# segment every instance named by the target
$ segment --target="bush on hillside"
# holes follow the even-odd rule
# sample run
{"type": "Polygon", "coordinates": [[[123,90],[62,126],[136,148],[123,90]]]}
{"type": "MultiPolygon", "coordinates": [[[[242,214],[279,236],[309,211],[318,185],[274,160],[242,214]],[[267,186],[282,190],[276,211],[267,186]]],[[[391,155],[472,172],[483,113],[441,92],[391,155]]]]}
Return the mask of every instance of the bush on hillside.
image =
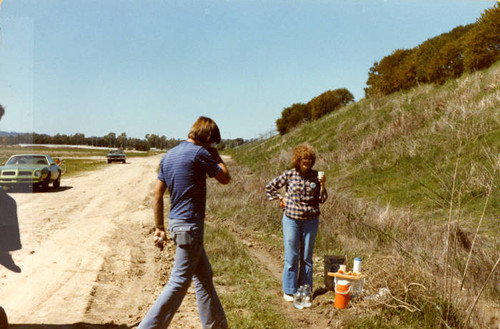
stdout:
{"type": "Polygon", "coordinates": [[[310,121],[311,117],[311,110],[309,104],[297,103],[285,108],[282,112],[282,116],[276,122],[278,132],[282,135],[286,134],[290,129],[299,125],[302,123],[310,121]]]}
{"type": "MultiPolygon", "coordinates": [[[[342,311],[331,311],[331,303],[320,304],[321,298],[315,299],[314,312],[324,305],[323,315],[333,318],[332,328],[484,328],[498,321],[491,309],[498,308],[500,274],[496,261],[499,255],[500,245],[498,237],[500,200],[499,154],[500,144],[500,61],[486,70],[465,75],[442,86],[425,85],[383,98],[364,99],[319,120],[305,124],[285,137],[278,136],[236,149],[232,154],[235,161],[248,167],[233,175],[237,189],[231,189],[231,202],[224,198],[228,192],[210,195],[210,212],[220,212],[219,217],[235,226],[246,225],[257,235],[267,232],[266,240],[275,241],[280,229],[279,217],[282,213],[277,204],[266,200],[263,187],[270,179],[289,167],[293,147],[306,141],[319,151],[315,169],[326,170],[329,198],[321,207],[321,220],[315,247],[315,255],[347,255],[349,260],[360,255],[363,259],[363,270],[368,276],[365,286],[368,299],[361,301],[352,300],[353,307],[342,311]],[[386,288],[386,299],[376,299],[381,288],[386,288]],[[471,307],[475,300],[479,300],[475,308],[471,307]],[[469,253],[470,263],[466,270],[469,253]]],[[[323,273],[322,263],[315,260],[315,273],[323,273]]],[[[277,250],[275,243],[269,250],[277,250]]]]}
{"type": "Polygon", "coordinates": [[[370,68],[365,95],[369,97],[378,97],[414,87],[420,83],[431,83],[444,84],[447,80],[460,77],[465,71],[474,71],[487,68],[500,59],[500,3],[497,4],[483,13],[476,23],[457,27],[450,31],[429,39],[414,48],[405,50],[399,49],[377,62],[370,68]]]}
{"type": "Polygon", "coordinates": [[[429,39],[417,47],[415,53],[416,74],[414,83],[410,86],[401,85],[401,89],[406,89],[415,85],[417,81],[420,83],[434,83],[443,84],[447,79],[460,77],[464,70],[463,62],[465,49],[464,46],[463,37],[472,29],[473,25],[472,24],[465,26],[458,26],[448,33],[444,33],[436,37],[429,39]]]}
{"type": "Polygon", "coordinates": [[[394,51],[391,55],[384,57],[380,62],[376,62],[370,69],[369,78],[367,82],[368,88],[365,88],[365,92],[368,97],[375,96],[380,96],[387,95],[401,89],[401,86],[411,87],[415,81],[415,69],[414,56],[412,56],[415,50],[409,50],[399,49],[394,51]]]}
{"type": "Polygon", "coordinates": [[[465,51],[465,57],[464,62],[466,69],[473,70],[480,70],[488,67],[500,59],[500,3],[496,3],[498,4],[492,8],[487,10],[483,13],[475,26],[467,36],[465,42],[466,46],[465,51]]]}
{"type": "Polygon", "coordinates": [[[282,112],[281,118],[277,119],[276,124],[278,132],[282,135],[286,134],[293,128],[298,126],[303,123],[318,119],[323,116],[337,109],[354,101],[354,97],[346,87],[334,90],[329,90],[314,98],[306,104],[302,103],[296,103],[284,109],[282,112]]]}
{"type": "Polygon", "coordinates": [[[329,90],[316,97],[312,99],[309,103],[311,110],[311,115],[312,119],[316,120],[325,115],[332,112],[342,106],[344,106],[354,101],[354,96],[345,88],[342,88],[334,90],[329,90]]]}

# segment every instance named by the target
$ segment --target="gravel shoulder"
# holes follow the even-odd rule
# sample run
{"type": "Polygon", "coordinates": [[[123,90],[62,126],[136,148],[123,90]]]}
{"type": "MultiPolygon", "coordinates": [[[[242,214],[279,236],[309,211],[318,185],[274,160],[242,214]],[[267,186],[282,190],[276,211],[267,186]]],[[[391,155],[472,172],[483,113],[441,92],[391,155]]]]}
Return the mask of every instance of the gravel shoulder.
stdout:
{"type": "MultiPolygon", "coordinates": [[[[174,250],[170,244],[162,253],[153,247],[152,234],[154,225],[151,204],[152,192],[161,155],[152,157],[128,159],[126,164],[111,164],[102,169],[86,173],[77,177],[63,178],[59,189],[50,187],[48,191],[31,193],[20,191],[10,191],[7,196],[15,202],[21,240],[22,249],[10,253],[20,272],[11,271],[0,265],[0,303],[7,313],[10,324],[25,325],[57,325],[61,328],[77,323],[83,323],[92,327],[107,324],[134,326],[140,321],[166,283],[174,250]]],[[[199,324],[194,297],[190,291],[175,321],[173,328],[197,328],[199,324]]]]}
{"type": "MultiPolygon", "coordinates": [[[[129,158],[126,164],[114,163],[78,176],[62,179],[61,187],[33,193],[20,191],[9,191],[7,198],[15,205],[22,245],[22,249],[10,252],[16,266],[21,269],[19,273],[8,269],[0,264],[0,305],[6,310],[11,326],[18,329],[51,328],[55,326],[59,329],[92,328],[132,328],[138,325],[167,282],[175,255],[175,247],[170,239],[162,253],[153,246],[152,237],[154,226],[152,207],[152,192],[161,155],[151,157],[129,158]]],[[[281,281],[282,262],[280,256],[270,252],[266,246],[252,238],[252,234],[233,227],[225,228],[243,241],[251,254],[269,274],[281,281]]],[[[276,302],[283,304],[283,313],[303,328],[326,328],[331,318],[331,314],[323,314],[321,308],[304,312],[296,312],[291,304],[282,300],[281,292],[278,288],[275,295],[276,302]],[[311,323],[312,318],[321,320],[311,323]]],[[[198,314],[194,290],[191,286],[169,329],[192,329],[201,327],[198,314]]],[[[331,302],[326,298],[317,302],[331,307],[331,302]]]]}

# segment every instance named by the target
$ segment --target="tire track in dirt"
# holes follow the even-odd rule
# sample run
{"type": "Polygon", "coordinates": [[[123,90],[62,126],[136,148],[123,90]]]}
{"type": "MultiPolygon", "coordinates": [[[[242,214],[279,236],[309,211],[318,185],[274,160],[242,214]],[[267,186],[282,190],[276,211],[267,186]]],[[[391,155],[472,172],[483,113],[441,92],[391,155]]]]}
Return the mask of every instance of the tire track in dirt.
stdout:
{"type": "Polygon", "coordinates": [[[77,177],[63,179],[61,188],[41,193],[10,192],[16,203],[23,249],[12,253],[15,263],[22,269],[22,273],[13,273],[0,266],[0,299],[12,324],[48,324],[67,325],[80,322],[93,326],[108,323],[132,325],[137,323],[145,314],[163,287],[164,282],[169,273],[170,260],[173,256],[172,250],[166,250],[161,256],[151,241],[154,224],[151,205],[151,194],[156,178],[156,172],[161,156],[129,159],[127,164],[112,164],[102,169],[86,173],[77,177]]]}
{"type": "MultiPolygon", "coordinates": [[[[279,282],[276,291],[271,293],[277,305],[281,305],[281,312],[299,328],[322,329],[335,327],[333,319],[336,313],[333,306],[333,294],[330,292],[323,295],[319,295],[313,300],[313,304],[311,308],[300,310],[295,309],[292,303],[284,301],[281,287],[284,257],[283,259],[283,247],[277,248],[268,244],[258,236],[259,233],[252,229],[241,225],[236,218],[234,221],[232,218],[218,219],[211,214],[207,214],[208,224],[214,226],[222,226],[239,240],[246,249],[249,255],[260,264],[259,268],[279,282]]],[[[227,158],[227,163],[231,172],[233,172],[233,183],[237,186],[246,186],[258,188],[260,184],[250,181],[254,176],[246,174],[248,170],[227,158]]],[[[315,254],[314,259],[314,275],[323,278],[323,260],[315,254]]],[[[281,230],[269,237],[276,241],[282,241],[281,230]]],[[[254,193],[254,190],[244,191],[247,193],[254,193]]]]}
{"type": "MultiPolygon", "coordinates": [[[[9,193],[16,202],[23,248],[12,253],[15,263],[22,269],[22,273],[13,273],[0,266],[0,300],[7,313],[12,324],[36,324],[69,326],[74,323],[83,323],[87,326],[95,327],[107,324],[134,326],[142,319],[167,282],[174,259],[175,247],[170,239],[162,253],[153,246],[152,239],[154,224],[151,201],[160,156],[147,158],[130,158],[127,164],[112,164],[101,169],[63,180],[60,190],[51,189],[43,193],[9,193]]],[[[270,275],[281,281],[282,261],[281,251],[275,251],[252,237],[252,232],[241,233],[239,228],[230,230],[235,236],[245,241],[250,253],[270,275]]],[[[195,295],[192,285],[170,327],[176,329],[200,328],[195,295]]],[[[326,328],[323,321],[316,321],[316,311],[297,312],[290,303],[284,303],[280,291],[275,291],[276,302],[283,304],[283,312],[302,328],[326,328]],[[318,322],[318,326],[310,325],[311,319],[318,322]]]]}
{"type": "MultiPolygon", "coordinates": [[[[222,221],[218,220],[216,226],[222,226],[239,239],[253,259],[257,260],[260,265],[260,268],[280,282],[280,289],[276,291],[273,295],[277,303],[282,305],[281,311],[296,324],[296,328],[321,329],[330,328],[332,324],[332,319],[335,313],[333,309],[333,302],[331,293],[324,295],[317,296],[313,301],[313,305],[311,308],[300,310],[295,309],[292,303],[284,301],[281,286],[283,266],[283,257],[282,250],[277,250],[253,237],[256,231],[251,231],[228,221],[222,221]]],[[[319,258],[315,256],[315,273],[319,273],[319,258]]],[[[216,224],[209,221],[210,226],[216,224]]],[[[278,239],[280,237],[276,236],[274,238],[278,239]]]]}

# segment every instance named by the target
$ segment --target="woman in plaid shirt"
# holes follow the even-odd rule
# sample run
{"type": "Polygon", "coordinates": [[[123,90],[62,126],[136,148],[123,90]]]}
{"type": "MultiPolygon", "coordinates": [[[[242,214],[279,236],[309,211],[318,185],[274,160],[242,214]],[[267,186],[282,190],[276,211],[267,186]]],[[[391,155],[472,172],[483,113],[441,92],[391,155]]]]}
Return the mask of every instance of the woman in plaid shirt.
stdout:
{"type": "Polygon", "coordinates": [[[316,156],[314,149],[307,145],[299,145],[294,150],[292,161],[294,168],[286,171],[266,184],[266,195],[269,200],[279,199],[284,211],[283,220],[284,254],[285,253],[282,288],[284,293],[284,300],[293,301],[293,296],[301,285],[308,285],[312,288],[313,264],[313,249],[318,228],[320,211],[319,204],[325,202],[327,198],[327,192],[325,186],[326,177],[318,178],[318,172],[312,169],[315,162],[316,156]],[[280,194],[278,190],[285,186],[285,195],[280,194]]]}

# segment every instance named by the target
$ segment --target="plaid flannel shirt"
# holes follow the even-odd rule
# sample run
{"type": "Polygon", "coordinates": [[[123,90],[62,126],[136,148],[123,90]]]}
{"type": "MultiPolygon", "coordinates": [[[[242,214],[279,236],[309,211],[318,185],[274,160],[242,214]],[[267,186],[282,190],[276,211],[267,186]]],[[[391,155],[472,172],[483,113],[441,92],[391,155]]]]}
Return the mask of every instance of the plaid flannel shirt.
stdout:
{"type": "Polygon", "coordinates": [[[312,170],[303,178],[294,168],[285,172],[268,183],[265,188],[268,200],[282,199],[283,197],[278,191],[280,188],[285,187],[285,215],[290,218],[295,219],[314,219],[319,217],[320,213],[319,204],[325,202],[327,198],[327,190],[321,191],[321,186],[317,176],[317,171],[312,170]]]}

